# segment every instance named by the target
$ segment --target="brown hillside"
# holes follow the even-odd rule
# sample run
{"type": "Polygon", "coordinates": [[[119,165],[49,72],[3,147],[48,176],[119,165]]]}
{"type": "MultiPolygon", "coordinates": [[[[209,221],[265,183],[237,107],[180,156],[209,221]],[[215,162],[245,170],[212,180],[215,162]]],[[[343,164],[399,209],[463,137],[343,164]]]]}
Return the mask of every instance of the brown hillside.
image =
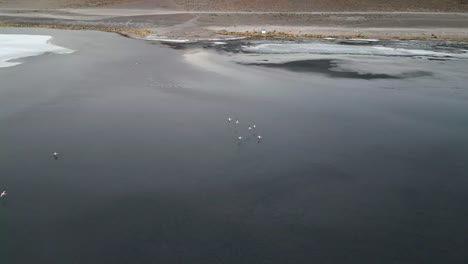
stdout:
{"type": "Polygon", "coordinates": [[[468,0],[0,0],[0,7],[27,8],[52,8],[75,7],[115,7],[138,8],[160,8],[207,11],[213,10],[220,11],[460,11],[464,12],[468,11],[468,0]]]}
{"type": "Polygon", "coordinates": [[[173,0],[178,4],[186,9],[193,10],[230,10],[234,11],[238,10],[253,11],[455,11],[468,10],[468,0],[205,0],[201,1],[187,0],[173,0]]]}

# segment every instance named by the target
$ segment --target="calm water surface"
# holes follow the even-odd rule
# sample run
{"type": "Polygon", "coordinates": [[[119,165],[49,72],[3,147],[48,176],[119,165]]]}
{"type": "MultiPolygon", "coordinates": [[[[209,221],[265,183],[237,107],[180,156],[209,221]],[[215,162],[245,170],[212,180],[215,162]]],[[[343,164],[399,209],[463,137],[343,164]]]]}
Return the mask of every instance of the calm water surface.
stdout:
{"type": "MultiPolygon", "coordinates": [[[[413,60],[411,70],[428,74],[395,78],[363,78],[355,74],[340,76],[326,73],[322,70],[309,71],[233,63],[210,51],[179,50],[105,33],[2,29],[0,33],[17,33],[54,35],[53,43],[78,51],[70,55],[47,55],[24,59],[20,66],[0,69],[0,188],[7,188],[9,195],[0,201],[0,263],[18,264],[83,263],[89,264],[146,263],[357,263],[381,264],[410,263],[465,263],[468,232],[468,85],[468,60],[413,60]],[[264,139],[259,145],[247,126],[254,122],[264,139]],[[228,124],[228,116],[240,119],[240,125],[228,124]],[[50,156],[55,150],[62,154],[58,161],[50,156]],[[245,137],[239,146],[237,136],[245,137]]],[[[391,58],[392,65],[407,66],[403,58],[391,58]]],[[[337,61],[321,61],[311,66],[321,68],[337,61]]]]}

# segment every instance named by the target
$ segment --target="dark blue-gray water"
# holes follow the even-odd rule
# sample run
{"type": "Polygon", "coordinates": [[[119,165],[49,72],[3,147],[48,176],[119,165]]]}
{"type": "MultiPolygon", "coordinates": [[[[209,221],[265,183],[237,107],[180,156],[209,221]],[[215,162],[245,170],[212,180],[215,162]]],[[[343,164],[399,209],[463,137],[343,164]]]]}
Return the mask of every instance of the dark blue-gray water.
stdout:
{"type": "MultiPolygon", "coordinates": [[[[54,43],[77,51],[69,55],[47,55],[23,59],[20,66],[0,69],[0,189],[8,189],[8,196],[0,201],[0,263],[16,264],[77,263],[81,264],[208,263],[320,263],[393,264],[466,263],[468,232],[468,93],[468,60],[439,60],[414,59],[408,72],[423,72],[427,74],[397,78],[362,78],[354,74],[338,76],[321,71],[299,71],[224,61],[223,56],[207,51],[177,50],[108,33],[15,29],[3,29],[0,32],[54,35],[54,43]],[[239,118],[239,125],[226,122],[228,117],[239,118]],[[258,127],[253,133],[246,128],[252,122],[258,127]],[[52,158],[53,151],[61,152],[58,161],[52,158]],[[239,146],[237,136],[245,137],[239,146]],[[260,145],[255,137],[264,136],[260,145]]],[[[389,58],[397,69],[407,65],[403,58],[389,58]]],[[[398,75],[394,68],[378,74],[398,75]]]]}

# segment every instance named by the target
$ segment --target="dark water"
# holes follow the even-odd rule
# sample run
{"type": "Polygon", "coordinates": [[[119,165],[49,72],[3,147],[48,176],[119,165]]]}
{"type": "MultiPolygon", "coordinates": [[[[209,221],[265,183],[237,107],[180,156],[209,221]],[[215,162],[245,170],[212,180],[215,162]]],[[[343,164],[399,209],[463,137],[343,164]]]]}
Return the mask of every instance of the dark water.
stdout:
{"type": "Polygon", "coordinates": [[[0,201],[0,262],[9,264],[41,263],[256,263],[465,263],[468,232],[468,164],[468,95],[464,61],[433,61],[421,68],[432,68],[433,75],[407,79],[373,80],[338,78],[232,64],[226,76],[184,62],[183,52],[105,33],[32,30],[12,32],[54,34],[56,44],[77,50],[73,55],[48,55],[25,59],[23,65],[0,69],[0,188],[8,188],[9,196],[0,201]],[[254,121],[264,139],[260,145],[246,127],[254,121]],[[227,124],[228,116],[240,119],[240,125],[227,124]],[[51,158],[54,151],[62,153],[58,161],[51,158]],[[239,146],[236,138],[240,135],[245,138],[239,146]]]}
{"type": "Polygon", "coordinates": [[[330,77],[340,78],[344,78],[363,79],[367,80],[378,79],[398,79],[420,77],[429,76],[433,75],[429,72],[421,71],[417,71],[409,72],[402,74],[396,74],[394,75],[382,73],[362,73],[354,71],[336,71],[332,69],[339,63],[335,60],[321,59],[315,60],[302,60],[278,63],[271,63],[267,62],[261,63],[249,63],[244,65],[261,66],[265,67],[274,68],[285,69],[290,71],[307,73],[308,72],[317,73],[321,73],[326,75],[330,77]]]}

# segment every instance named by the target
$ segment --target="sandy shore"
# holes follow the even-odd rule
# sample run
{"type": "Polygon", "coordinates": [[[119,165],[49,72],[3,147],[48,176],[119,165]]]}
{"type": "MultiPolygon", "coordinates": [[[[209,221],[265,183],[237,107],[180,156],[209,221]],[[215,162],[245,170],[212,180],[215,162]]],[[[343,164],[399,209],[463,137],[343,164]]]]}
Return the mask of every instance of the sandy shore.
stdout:
{"type": "Polygon", "coordinates": [[[50,10],[0,9],[0,25],[6,26],[67,28],[72,29],[93,29],[114,32],[123,32],[127,35],[142,37],[150,35],[155,35],[172,38],[195,39],[211,38],[227,35],[233,35],[253,37],[283,37],[287,38],[302,37],[324,37],[402,39],[431,39],[461,41],[468,41],[468,13],[447,13],[425,12],[421,13],[401,12],[291,12],[287,13],[275,12],[202,12],[167,10],[156,9],[152,10],[126,9],[64,9],[50,10]],[[266,30],[269,34],[261,34],[261,30],[266,30]]]}

